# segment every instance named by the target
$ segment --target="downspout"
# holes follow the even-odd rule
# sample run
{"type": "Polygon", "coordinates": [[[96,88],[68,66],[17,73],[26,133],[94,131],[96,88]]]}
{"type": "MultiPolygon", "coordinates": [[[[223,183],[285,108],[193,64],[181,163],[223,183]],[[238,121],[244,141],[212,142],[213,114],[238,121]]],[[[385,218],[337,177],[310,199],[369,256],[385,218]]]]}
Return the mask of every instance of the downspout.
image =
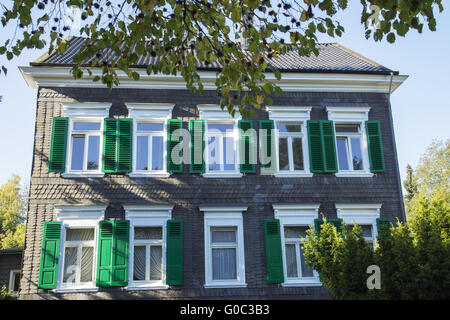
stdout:
{"type": "Polygon", "coordinates": [[[392,86],[393,76],[393,72],[390,72],[390,80],[388,96],[388,110],[389,118],[391,129],[391,133],[392,141],[393,145],[394,155],[395,168],[397,176],[398,188],[400,204],[401,215],[404,223],[405,221],[406,223],[406,218],[404,205],[402,191],[401,177],[400,174],[398,158],[396,144],[395,140],[394,127],[392,111],[390,97],[391,99],[392,86]]]}

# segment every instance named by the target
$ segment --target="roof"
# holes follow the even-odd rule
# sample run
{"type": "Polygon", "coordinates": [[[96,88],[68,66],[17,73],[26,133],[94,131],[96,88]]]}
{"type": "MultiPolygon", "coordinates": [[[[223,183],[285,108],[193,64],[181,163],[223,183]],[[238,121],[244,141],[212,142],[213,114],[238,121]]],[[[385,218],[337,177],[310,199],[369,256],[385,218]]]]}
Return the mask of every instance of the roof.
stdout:
{"type": "MultiPolygon", "coordinates": [[[[313,54],[308,57],[298,55],[296,50],[288,52],[276,58],[268,59],[270,65],[278,69],[283,72],[311,72],[334,73],[352,73],[375,74],[389,74],[392,72],[397,76],[399,71],[394,71],[375,62],[337,43],[322,43],[317,45],[319,53],[318,57],[313,54]]],[[[66,39],[66,51],[62,54],[55,52],[43,56],[31,63],[31,66],[70,66],[74,65],[73,58],[88,39],[81,37],[70,37],[66,39]]],[[[149,54],[139,56],[136,64],[131,67],[144,68],[159,61],[162,58],[158,56],[153,57],[149,54]]],[[[113,50],[108,48],[101,51],[98,59],[100,63],[110,63],[118,60],[119,57],[115,54],[113,50]]],[[[196,65],[197,69],[201,70],[212,71],[220,69],[221,65],[217,62],[211,63],[207,65],[203,62],[198,61],[196,65]]],[[[83,65],[89,65],[94,59],[94,58],[83,61],[83,65]]]]}
{"type": "Polygon", "coordinates": [[[15,247],[17,248],[12,248],[4,249],[0,250],[0,254],[7,254],[22,253],[24,248],[22,247],[15,247]]]}

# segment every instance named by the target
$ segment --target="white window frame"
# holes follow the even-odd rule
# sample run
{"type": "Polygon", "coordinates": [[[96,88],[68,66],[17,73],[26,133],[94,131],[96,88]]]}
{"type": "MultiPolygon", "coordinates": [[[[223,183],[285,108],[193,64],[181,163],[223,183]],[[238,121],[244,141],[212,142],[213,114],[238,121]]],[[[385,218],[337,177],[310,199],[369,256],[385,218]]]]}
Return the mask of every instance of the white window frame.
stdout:
{"type": "Polygon", "coordinates": [[[234,119],[226,110],[222,110],[219,105],[197,105],[199,112],[199,119],[205,120],[205,126],[204,139],[205,147],[203,156],[205,164],[205,172],[201,176],[208,178],[238,178],[244,176],[240,171],[239,137],[238,122],[241,118],[240,112],[236,112],[234,119]],[[234,139],[235,170],[224,170],[224,163],[220,163],[221,170],[209,171],[209,157],[208,138],[212,136],[218,137],[218,132],[214,132],[215,134],[208,133],[208,124],[233,124],[233,131],[220,134],[221,138],[219,142],[219,150],[215,150],[220,152],[219,159],[223,159],[223,137],[233,137],[234,139]]]}
{"type": "MultiPolygon", "coordinates": [[[[15,281],[15,275],[17,274],[21,274],[21,270],[19,269],[15,269],[17,270],[10,270],[10,276],[9,280],[8,291],[12,292],[13,297],[17,297],[19,292],[18,291],[14,291],[15,281]]],[[[20,288],[20,283],[19,284],[19,290],[20,288]]],[[[20,282],[20,278],[19,281],[20,282]]]]}
{"type": "Polygon", "coordinates": [[[103,220],[106,208],[106,206],[92,206],[78,205],[72,206],[63,205],[59,206],[55,206],[57,221],[61,222],[60,250],[59,255],[58,273],[56,289],[51,290],[55,292],[83,292],[98,291],[98,287],[96,287],[97,263],[97,249],[98,241],[99,221],[103,220]],[[84,284],[67,284],[63,283],[64,262],[64,255],[66,231],[69,228],[94,228],[93,253],[93,276],[91,282],[84,284]]]}
{"type": "Polygon", "coordinates": [[[201,212],[204,212],[204,239],[205,261],[205,288],[234,288],[247,287],[245,280],[245,261],[244,246],[243,223],[243,212],[247,210],[247,207],[242,207],[238,206],[232,207],[219,207],[203,206],[199,208],[201,212]],[[237,248],[236,253],[236,264],[237,268],[236,273],[237,278],[232,280],[212,280],[212,257],[211,232],[211,227],[236,227],[236,233],[237,248]]]}
{"type": "Polygon", "coordinates": [[[310,112],[313,107],[285,106],[272,106],[268,108],[269,110],[269,119],[274,121],[275,137],[275,146],[276,168],[275,177],[312,177],[313,175],[310,171],[309,149],[307,127],[307,120],[310,120],[310,112]],[[293,162],[292,141],[290,144],[289,142],[292,138],[288,139],[288,144],[288,148],[292,151],[289,153],[289,161],[292,166],[289,171],[279,169],[279,142],[280,136],[288,136],[302,139],[303,160],[304,170],[293,170],[293,162]],[[281,133],[277,130],[280,123],[289,123],[301,125],[301,133],[281,133]]]}
{"type": "Polygon", "coordinates": [[[166,283],[166,260],[167,238],[167,221],[172,218],[173,205],[154,205],[150,206],[131,205],[127,206],[124,206],[125,212],[125,218],[130,221],[129,262],[128,286],[125,287],[126,290],[162,290],[170,288],[166,283]],[[162,280],[137,281],[133,280],[134,264],[134,246],[135,242],[134,237],[134,227],[162,227],[162,240],[157,242],[162,244],[162,280]]]}
{"type": "Polygon", "coordinates": [[[63,104],[63,110],[64,116],[69,118],[67,139],[66,142],[67,149],[66,156],[66,163],[65,172],[61,175],[66,178],[77,177],[102,177],[105,175],[102,171],[102,160],[103,132],[104,118],[108,118],[109,114],[110,103],[75,103],[73,104],[63,104]],[[77,131],[77,133],[84,134],[86,138],[85,143],[83,166],[83,170],[71,170],[72,152],[72,145],[73,123],[76,122],[100,122],[100,129],[97,131],[77,131]],[[99,147],[99,165],[98,170],[87,170],[87,160],[88,136],[100,136],[99,147]]]}
{"type": "MultiPolygon", "coordinates": [[[[354,225],[355,223],[359,225],[372,225],[372,237],[371,241],[374,243],[378,237],[378,233],[376,219],[380,217],[380,212],[382,204],[378,203],[370,204],[341,204],[335,203],[338,218],[342,219],[345,224],[349,224],[354,225]]],[[[367,242],[370,242],[369,239],[365,238],[367,242]]]]}
{"type": "Polygon", "coordinates": [[[369,107],[341,107],[343,106],[335,107],[327,106],[326,108],[328,115],[328,119],[333,121],[333,128],[335,136],[336,152],[337,163],[338,161],[337,136],[335,128],[337,124],[348,124],[359,125],[360,133],[340,135],[341,136],[352,137],[359,137],[361,140],[361,148],[363,164],[363,170],[353,170],[353,165],[351,161],[351,151],[350,141],[348,142],[349,146],[348,151],[350,154],[347,154],[349,158],[349,170],[340,170],[334,175],[338,177],[373,177],[373,173],[370,172],[370,168],[367,137],[366,132],[365,123],[368,119],[368,114],[371,108],[369,107]]]}
{"type": "Polygon", "coordinates": [[[172,118],[172,111],[175,104],[147,103],[126,103],[129,113],[129,117],[133,119],[133,141],[132,172],[128,174],[131,177],[161,177],[165,178],[170,176],[170,174],[167,170],[167,120],[172,118]],[[151,149],[152,141],[151,137],[156,136],[163,136],[163,170],[136,170],[137,156],[137,135],[149,136],[149,163],[151,163],[151,149]],[[151,132],[143,133],[138,133],[137,128],[138,123],[146,123],[158,123],[163,124],[163,129],[162,133],[158,132],[150,133],[151,132]]]}
{"type": "MultiPolygon", "coordinates": [[[[313,269],[313,277],[295,278],[287,278],[286,253],[285,247],[286,241],[284,234],[284,227],[309,226],[314,226],[314,219],[318,219],[318,210],[320,206],[319,204],[273,204],[274,212],[274,217],[280,221],[280,231],[282,247],[283,266],[284,278],[283,287],[289,287],[320,286],[322,285],[319,278],[319,274],[313,269]]],[[[301,268],[299,253],[297,256],[297,268],[301,268]]]]}

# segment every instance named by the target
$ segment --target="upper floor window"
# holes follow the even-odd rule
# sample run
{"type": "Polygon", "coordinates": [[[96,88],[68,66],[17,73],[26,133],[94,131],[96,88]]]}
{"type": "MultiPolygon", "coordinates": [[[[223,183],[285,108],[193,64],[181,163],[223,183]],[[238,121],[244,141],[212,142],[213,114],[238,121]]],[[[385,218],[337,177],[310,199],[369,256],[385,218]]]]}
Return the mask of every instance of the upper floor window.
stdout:
{"type": "Polygon", "coordinates": [[[100,168],[100,150],[102,134],[101,127],[102,129],[102,120],[94,121],[82,121],[72,120],[72,127],[69,147],[70,153],[69,162],[70,172],[99,172],[100,168]]]}
{"type": "Polygon", "coordinates": [[[336,143],[338,159],[338,163],[339,171],[358,171],[364,170],[363,155],[363,142],[361,128],[361,124],[341,124],[337,123],[335,126],[336,138],[336,143]]]}
{"type": "Polygon", "coordinates": [[[276,128],[278,131],[278,166],[280,172],[285,172],[302,171],[306,168],[304,166],[303,145],[302,141],[303,139],[302,127],[300,122],[276,122],[276,128]]]}

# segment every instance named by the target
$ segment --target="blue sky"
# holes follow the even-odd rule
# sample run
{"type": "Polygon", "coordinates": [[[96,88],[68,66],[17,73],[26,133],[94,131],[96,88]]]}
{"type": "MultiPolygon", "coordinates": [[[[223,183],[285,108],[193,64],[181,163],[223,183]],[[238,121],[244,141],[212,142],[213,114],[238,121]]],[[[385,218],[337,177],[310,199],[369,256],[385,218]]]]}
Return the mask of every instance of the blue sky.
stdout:
{"type": "MultiPolygon", "coordinates": [[[[337,42],[387,67],[409,76],[402,86],[393,93],[391,99],[395,133],[402,181],[405,175],[405,168],[408,163],[415,166],[428,145],[435,139],[443,140],[450,138],[450,7],[438,16],[437,32],[424,31],[421,35],[414,31],[407,34],[406,38],[397,38],[395,44],[364,39],[364,27],[360,24],[361,6],[359,2],[336,16],[346,30],[341,38],[320,37],[320,42],[337,42]]],[[[0,75],[0,95],[4,97],[0,105],[0,116],[3,120],[0,129],[0,150],[3,150],[0,159],[0,184],[4,184],[13,173],[21,176],[24,183],[28,183],[31,172],[35,119],[37,90],[28,88],[17,66],[25,66],[43,54],[44,50],[28,50],[19,58],[7,63],[9,71],[7,77],[0,75]]],[[[0,33],[0,43],[4,42],[5,38],[11,37],[14,30],[10,27],[0,33]]]]}

